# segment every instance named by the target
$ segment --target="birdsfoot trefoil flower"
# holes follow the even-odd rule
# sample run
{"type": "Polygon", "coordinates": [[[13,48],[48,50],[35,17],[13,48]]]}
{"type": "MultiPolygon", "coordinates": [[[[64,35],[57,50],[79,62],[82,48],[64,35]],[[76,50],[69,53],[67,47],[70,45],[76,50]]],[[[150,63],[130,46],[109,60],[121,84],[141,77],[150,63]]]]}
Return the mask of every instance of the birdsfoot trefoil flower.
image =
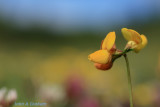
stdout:
{"type": "Polygon", "coordinates": [[[109,33],[108,34],[104,40],[101,45],[101,49],[93,53],[88,56],[88,59],[94,62],[94,66],[98,69],[103,70],[107,70],[111,68],[113,64],[114,61],[122,56],[124,56],[126,63],[127,71],[128,83],[129,89],[130,103],[130,107],[133,107],[133,100],[132,89],[132,85],[130,71],[129,63],[127,55],[128,52],[133,51],[137,53],[146,46],[148,42],[146,36],[140,34],[134,30],[125,28],[122,28],[121,30],[124,37],[128,42],[126,46],[123,51],[120,50],[116,48],[115,43],[116,36],[114,31],[109,33]]]}
{"type": "Polygon", "coordinates": [[[94,64],[97,69],[104,70],[110,69],[112,66],[112,62],[113,64],[112,60],[112,56],[116,51],[115,41],[116,37],[115,32],[112,32],[108,33],[108,34],[102,42],[101,47],[101,49],[93,53],[88,56],[88,59],[94,62],[96,64],[94,64]]]}
{"type": "Polygon", "coordinates": [[[146,46],[148,41],[147,40],[146,36],[142,34],[141,36],[138,32],[135,31],[135,30],[124,28],[121,29],[121,30],[124,37],[128,42],[126,46],[126,48],[128,48],[132,49],[137,53],[146,46]]]}

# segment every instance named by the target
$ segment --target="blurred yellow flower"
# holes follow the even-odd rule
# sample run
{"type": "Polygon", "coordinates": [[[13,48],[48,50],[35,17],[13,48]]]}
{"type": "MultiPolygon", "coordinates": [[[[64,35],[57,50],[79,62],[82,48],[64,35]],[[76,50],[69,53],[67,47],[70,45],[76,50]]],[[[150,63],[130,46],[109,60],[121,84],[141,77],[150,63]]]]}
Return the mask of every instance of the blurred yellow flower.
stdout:
{"type": "Polygon", "coordinates": [[[134,95],[135,103],[137,103],[137,105],[144,107],[148,106],[146,105],[151,105],[152,101],[152,93],[153,91],[152,87],[149,86],[149,84],[144,84],[140,85],[139,84],[136,88],[135,86],[134,92],[135,94],[134,95]]]}
{"type": "Polygon", "coordinates": [[[95,63],[95,67],[102,70],[105,70],[110,68],[111,67],[107,65],[111,65],[113,64],[110,64],[112,59],[112,54],[115,53],[115,41],[116,37],[115,32],[110,32],[105,38],[103,42],[102,40],[101,49],[89,55],[88,58],[89,60],[94,62],[95,63]]]}
{"type": "Polygon", "coordinates": [[[125,39],[128,41],[127,48],[129,47],[133,49],[135,49],[133,50],[137,53],[146,46],[148,42],[146,37],[144,35],[140,35],[139,33],[134,30],[125,28],[122,28],[121,31],[125,39]]]}

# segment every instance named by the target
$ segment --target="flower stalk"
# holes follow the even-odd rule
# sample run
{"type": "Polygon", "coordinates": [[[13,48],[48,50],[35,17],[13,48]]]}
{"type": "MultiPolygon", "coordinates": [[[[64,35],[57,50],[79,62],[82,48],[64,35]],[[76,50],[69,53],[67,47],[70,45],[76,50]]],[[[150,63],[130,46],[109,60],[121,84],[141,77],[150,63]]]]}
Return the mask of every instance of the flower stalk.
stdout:
{"type": "Polygon", "coordinates": [[[132,86],[131,77],[129,63],[128,58],[126,54],[122,55],[124,56],[126,63],[127,71],[128,83],[129,93],[130,103],[130,107],[133,107],[133,99],[132,86]]]}

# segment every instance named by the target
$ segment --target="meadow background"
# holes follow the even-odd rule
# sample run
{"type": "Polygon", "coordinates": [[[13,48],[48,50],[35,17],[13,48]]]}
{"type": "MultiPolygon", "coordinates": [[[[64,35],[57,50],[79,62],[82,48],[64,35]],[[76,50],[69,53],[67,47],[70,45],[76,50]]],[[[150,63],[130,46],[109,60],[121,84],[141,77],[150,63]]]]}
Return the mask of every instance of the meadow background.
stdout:
{"type": "Polygon", "coordinates": [[[140,0],[129,1],[125,0],[119,1],[114,0],[110,1],[95,1],[91,2],[87,1],[65,1],[65,2],[56,0],[52,1],[45,1],[41,0],[37,1],[27,0],[22,1],[18,0],[13,1],[10,0],[0,1],[0,88],[6,87],[8,90],[13,88],[17,90],[18,98],[16,102],[24,102],[28,101],[47,102],[49,106],[54,107],[71,106],[78,107],[75,102],[69,106],[70,99],[67,97],[66,84],[70,84],[68,82],[71,77],[75,79],[75,84],[80,84],[79,87],[85,90],[86,95],[93,99],[98,103],[86,107],[128,107],[128,91],[126,70],[125,61],[123,57],[115,61],[115,62],[111,70],[105,71],[97,70],[88,59],[89,54],[99,49],[101,42],[109,31],[115,31],[117,36],[116,43],[117,48],[122,49],[125,47],[126,42],[121,33],[121,28],[125,27],[133,29],[144,35],[148,38],[148,45],[138,54],[132,52],[128,54],[130,63],[132,78],[134,98],[135,105],[138,107],[159,107],[160,95],[160,46],[160,2],[157,0],[140,0]],[[49,98],[50,100],[43,97],[47,94],[41,96],[41,91],[42,87],[53,87],[51,88],[47,88],[46,92],[51,91],[49,98]],[[62,93],[57,95],[58,92],[51,89],[54,87],[61,87],[62,93]]]}

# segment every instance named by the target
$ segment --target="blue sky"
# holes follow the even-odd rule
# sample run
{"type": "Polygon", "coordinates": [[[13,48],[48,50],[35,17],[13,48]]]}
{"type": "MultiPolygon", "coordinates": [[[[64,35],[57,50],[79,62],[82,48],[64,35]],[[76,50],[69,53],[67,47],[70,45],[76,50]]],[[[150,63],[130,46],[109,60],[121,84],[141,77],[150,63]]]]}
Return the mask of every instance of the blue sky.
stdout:
{"type": "Polygon", "coordinates": [[[12,0],[1,0],[0,3],[0,12],[2,16],[10,20],[12,20],[22,25],[28,25],[34,23],[32,22],[40,23],[52,26],[52,25],[58,27],[62,28],[69,27],[73,27],[94,26],[104,26],[116,24],[126,24],[131,22],[135,20],[140,21],[148,21],[151,17],[155,15],[160,14],[160,0],[104,0],[91,0],[93,1],[89,0],[88,1],[84,0],[78,1],[80,0],[64,0],[66,1],[60,0],[12,0]]]}

